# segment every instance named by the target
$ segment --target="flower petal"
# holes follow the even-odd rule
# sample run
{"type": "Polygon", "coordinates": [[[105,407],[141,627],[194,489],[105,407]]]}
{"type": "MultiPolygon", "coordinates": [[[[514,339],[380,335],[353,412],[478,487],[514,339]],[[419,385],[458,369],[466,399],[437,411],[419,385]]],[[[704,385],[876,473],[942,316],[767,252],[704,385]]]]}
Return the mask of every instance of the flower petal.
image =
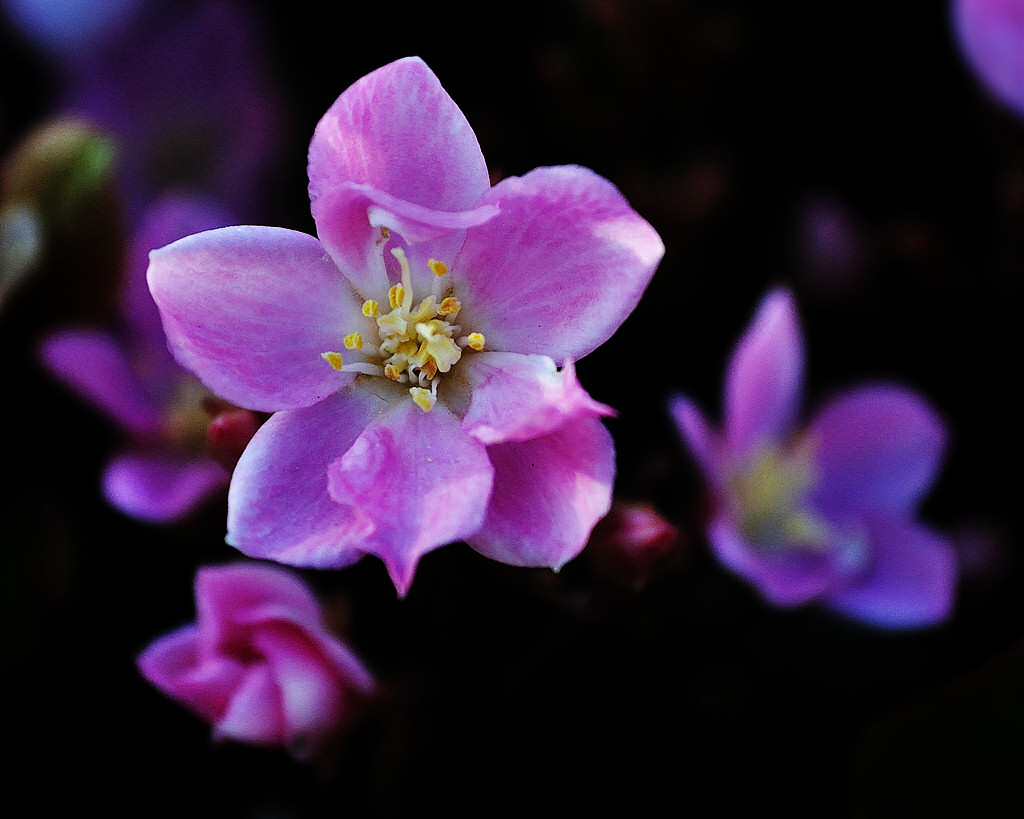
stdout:
{"type": "Polygon", "coordinates": [[[142,438],[159,436],[162,423],[160,410],[145,391],[122,346],[115,338],[106,332],[87,330],[69,330],[51,334],[42,341],[39,353],[42,364],[55,376],[67,384],[88,401],[132,434],[142,438]]]}
{"type": "Polygon", "coordinates": [[[404,201],[443,211],[462,211],[473,207],[490,186],[486,165],[477,140],[467,120],[427,65],[420,58],[410,57],[389,64],[362,77],[339,96],[316,127],[309,151],[309,188],[314,217],[318,218],[319,198],[341,184],[354,183],[367,185],[404,201]]]}
{"type": "Polygon", "coordinates": [[[846,581],[853,568],[841,554],[825,551],[813,551],[805,549],[781,549],[770,551],[746,540],[731,520],[724,514],[716,517],[708,526],[708,538],[716,557],[729,569],[753,585],[769,603],[782,607],[793,607],[815,600],[846,581]]]}
{"type": "Polygon", "coordinates": [[[264,745],[283,745],[287,740],[285,718],[282,708],[281,694],[271,669],[266,663],[247,667],[246,675],[236,690],[225,713],[214,725],[213,735],[215,740],[233,739],[242,742],[264,745]]]}
{"type": "Polygon", "coordinates": [[[402,200],[367,185],[342,184],[326,192],[317,200],[313,210],[319,239],[361,297],[379,299],[389,288],[388,267],[394,260],[389,260],[390,245],[387,238],[392,234],[399,235],[409,257],[415,293],[431,293],[434,276],[426,264],[429,257],[451,260],[463,243],[466,228],[484,223],[498,214],[497,207],[486,205],[458,212],[441,211],[402,200]]]}
{"type": "Polygon", "coordinates": [[[157,639],[140,654],[136,661],[141,675],[164,694],[181,703],[209,721],[215,721],[224,714],[235,691],[245,675],[245,669],[239,662],[223,656],[203,656],[200,652],[199,628],[195,625],[189,625],[157,639]]]}
{"type": "Polygon", "coordinates": [[[530,440],[497,444],[487,449],[495,471],[494,488],[483,527],[466,542],[481,554],[504,563],[521,566],[545,566],[557,570],[582,550],[594,526],[610,510],[615,468],[613,440],[603,425],[596,417],[580,417],[548,435],[530,440]]]}
{"type": "Polygon", "coordinates": [[[348,449],[375,415],[386,410],[387,402],[356,384],[311,407],[274,414],[256,433],[235,468],[228,496],[228,543],[249,556],[270,559],[290,565],[337,569],[350,564],[361,556],[363,540],[374,529],[367,515],[338,505],[328,493],[328,466],[348,449]]]}
{"type": "Polygon", "coordinates": [[[343,337],[350,332],[375,333],[375,325],[362,315],[360,302],[315,237],[279,228],[245,226],[206,231],[152,252],[148,277],[151,291],[160,310],[171,350],[182,365],[193,372],[216,394],[244,408],[270,412],[312,405],[350,381],[353,375],[336,371],[322,360],[321,353],[343,349],[343,337]]]}
{"type": "Polygon", "coordinates": [[[173,522],[186,516],[217,491],[227,486],[229,477],[224,467],[212,459],[202,456],[194,457],[166,451],[153,450],[123,453],[114,457],[106,467],[103,478],[103,493],[110,504],[124,513],[138,520],[160,523],[173,522]]]}
{"type": "Polygon", "coordinates": [[[486,335],[488,348],[507,352],[540,353],[560,362],[568,358],[578,359],[604,342],[634,309],[665,250],[656,232],[635,212],[614,185],[586,168],[565,166],[537,169],[520,178],[507,178],[493,188],[481,203],[498,205],[500,215],[467,231],[465,244],[451,267],[452,282],[463,305],[460,323],[486,335]]]}
{"type": "Polygon", "coordinates": [[[615,414],[614,410],[592,399],[580,385],[576,377],[574,364],[569,360],[560,372],[552,360],[544,356],[494,352],[488,352],[466,357],[460,366],[467,374],[471,392],[471,403],[463,419],[463,430],[486,445],[510,441],[521,441],[545,435],[580,415],[610,416],[615,414]]]}
{"type": "Polygon", "coordinates": [[[670,413],[680,436],[699,466],[705,477],[719,492],[724,489],[727,469],[723,461],[722,443],[719,434],[712,429],[704,415],[691,400],[680,394],[671,397],[669,407],[670,413]]]}
{"type": "Polygon", "coordinates": [[[827,602],[829,607],[847,616],[881,627],[897,629],[934,625],[948,618],[954,606],[958,571],[953,547],[949,542],[919,524],[906,519],[872,519],[869,529],[873,561],[868,574],[858,581],[829,596],[827,602]]]}
{"type": "Polygon", "coordinates": [[[330,494],[341,507],[360,512],[372,521],[372,529],[359,548],[382,558],[400,595],[406,594],[421,555],[445,544],[464,539],[476,531],[483,521],[493,479],[493,468],[482,445],[462,431],[460,423],[441,402],[425,413],[411,399],[401,401],[386,414],[370,423],[348,450],[329,467],[330,494]]]}
{"type": "Polygon", "coordinates": [[[894,385],[871,385],[846,392],[823,406],[810,425],[819,482],[815,492],[815,505],[834,513],[863,510],[899,513],[910,509],[932,484],[940,464],[945,440],[944,426],[932,408],[913,391],[894,385]]]}
{"type": "Polygon", "coordinates": [[[260,563],[240,563],[202,568],[197,572],[195,583],[195,597],[202,644],[208,649],[222,649],[247,638],[253,627],[276,621],[291,623],[313,631],[322,630],[323,624],[319,604],[307,586],[292,572],[272,564],[260,563]]]}
{"type": "Polygon", "coordinates": [[[789,432],[798,410],[803,374],[803,342],[793,297],[785,290],[774,290],[764,298],[752,322],[738,343],[730,361],[726,379],[724,404],[726,441],[733,458],[740,459],[763,444],[781,441],[789,432]]]}

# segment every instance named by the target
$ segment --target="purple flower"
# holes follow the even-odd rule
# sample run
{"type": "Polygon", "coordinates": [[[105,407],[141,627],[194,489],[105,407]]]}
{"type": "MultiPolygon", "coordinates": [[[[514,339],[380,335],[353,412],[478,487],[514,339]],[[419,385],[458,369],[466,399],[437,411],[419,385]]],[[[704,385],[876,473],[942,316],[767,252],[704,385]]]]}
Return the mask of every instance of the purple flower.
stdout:
{"type": "Polygon", "coordinates": [[[327,739],[338,733],[363,697],[372,691],[373,678],[349,648],[327,630],[317,599],[299,578],[279,567],[264,563],[200,568],[195,579],[197,621],[155,640],[136,660],[141,673],[152,685],[212,723],[214,739],[286,747],[297,759],[312,757],[327,739]]]}
{"type": "Polygon", "coordinates": [[[1019,0],[954,0],[952,11],[955,34],[962,54],[989,93],[1019,116],[1024,116],[1024,4],[1019,0]]]}
{"type": "Polygon", "coordinates": [[[190,237],[152,253],[149,280],[174,355],[215,393],[242,407],[277,413],[260,429],[238,463],[229,492],[228,542],[250,556],[319,568],[342,568],[368,553],[381,556],[400,594],[406,593],[421,555],[447,543],[463,539],[483,555],[514,565],[559,567],[581,550],[594,524],[609,509],[614,468],[613,442],[598,418],[611,412],[581,389],[572,363],[606,340],[636,305],[664,251],[659,237],[608,181],[579,166],[542,168],[492,186],[476,137],[463,115],[422,60],[407,57],[373,72],[345,91],[317,126],[309,151],[310,196],[319,238],[273,227],[235,227],[190,237]]]}
{"type": "Polygon", "coordinates": [[[211,396],[196,378],[177,365],[168,351],[159,316],[144,280],[149,250],[193,232],[230,223],[231,217],[218,207],[203,200],[167,196],[147,210],[129,251],[122,300],[122,326],[113,331],[102,329],[68,329],[51,334],[42,343],[40,353],[43,366],[119,425],[132,442],[107,465],[103,479],[103,492],[110,504],[140,521],[163,522],[179,519],[228,483],[228,473],[222,465],[205,453],[209,418],[202,403],[211,396]]]}
{"type": "Polygon", "coordinates": [[[733,354],[726,378],[723,433],[714,432],[692,402],[679,395],[670,407],[680,434],[700,465],[717,503],[708,527],[708,537],[717,557],[729,568],[753,584],[771,604],[788,607],[816,601],[848,617],[888,628],[924,626],[944,620],[952,610],[957,569],[951,544],[916,521],[915,506],[935,478],[944,445],[944,428],[934,411],[915,393],[895,385],[865,385],[838,395],[818,410],[804,430],[795,427],[803,376],[803,343],[793,300],[785,290],[769,293],[733,354]]]}

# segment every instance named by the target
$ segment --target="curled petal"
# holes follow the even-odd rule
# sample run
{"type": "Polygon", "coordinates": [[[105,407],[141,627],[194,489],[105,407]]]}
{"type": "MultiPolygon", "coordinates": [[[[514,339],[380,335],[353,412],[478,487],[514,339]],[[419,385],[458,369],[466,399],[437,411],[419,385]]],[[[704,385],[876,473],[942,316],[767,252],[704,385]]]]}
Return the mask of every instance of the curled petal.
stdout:
{"type": "Polygon", "coordinates": [[[341,507],[368,517],[373,527],[359,548],[382,558],[400,595],[407,593],[420,557],[433,549],[467,537],[480,528],[492,487],[493,469],[483,445],[462,431],[459,421],[439,402],[427,413],[410,400],[402,400],[386,415],[370,423],[348,450],[329,467],[329,494],[341,507]]]}
{"type": "Polygon", "coordinates": [[[582,550],[595,525],[610,510],[615,468],[613,440],[598,418],[583,416],[565,424],[551,434],[529,440],[496,444],[486,450],[494,466],[494,489],[483,526],[466,543],[487,557],[512,565],[549,567],[557,570],[582,550]]]}
{"type": "Polygon", "coordinates": [[[162,423],[160,410],[145,390],[133,368],[122,345],[109,333],[92,330],[69,330],[52,334],[45,338],[40,348],[40,360],[48,370],[129,432],[142,438],[159,436],[162,423]]]}
{"type": "Polygon", "coordinates": [[[328,493],[328,466],[353,444],[373,417],[387,408],[386,401],[359,387],[358,383],[311,407],[275,414],[260,427],[239,461],[232,478],[228,499],[228,543],[248,555],[297,566],[337,569],[352,563],[362,555],[361,543],[372,531],[372,523],[363,512],[340,506],[328,493]]]}
{"type": "Polygon", "coordinates": [[[319,198],[346,182],[367,185],[402,200],[438,210],[456,212],[473,208],[489,187],[489,177],[479,144],[469,122],[425,63],[417,57],[398,60],[366,75],[343,92],[317,125],[309,150],[309,190],[315,218],[319,219],[319,198]]]}
{"type": "Polygon", "coordinates": [[[655,230],[634,211],[613,184],[585,168],[565,166],[537,169],[520,178],[507,178],[494,187],[481,203],[498,205],[500,214],[482,225],[467,230],[465,245],[452,266],[452,280],[464,304],[460,320],[486,334],[489,349],[546,355],[557,361],[580,358],[607,340],[635,307],[665,250],[655,230]]]}
{"type": "Polygon", "coordinates": [[[784,290],[777,290],[768,294],[762,302],[751,324],[740,340],[729,363],[725,388],[725,434],[731,456],[739,460],[763,444],[781,441],[790,431],[799,405],[803,372],[803,345],[799,322],[792,296],[784,290]]]}
{"type": "Polygon", "coordinates": [[[872,561],[867,574],[827,597],[829,607],[845,615],[880,627],[896,629],[922,627],[937,624],[948,618],[954,606],[958,571],[953,547],[948,541],[916,523],[905,519],[873,519],[869,525],[872,561]]]}
{"type": "Polygon", "coordinates": [[[233,694],[226,711],[214,725],[214,738],[219,741],[228,739],[260,745],[282,745],[288,742],[287,726],[279,689],[270,667],[261,663],[247,667],[244,679],[233,694]]]}
{"type": "Polygon", "coordinates": [[[472,356],[460,366],[467,371],[471,392],[470,406],[463,419],[463,430],[486,445],[511,441],[521,441],[546,435],[578,416],[613,416],[614,410],[592,399],[580,385],[576,377],[574,364],[569,360],[560,372],[552,360],[544,356],[490,352],[472,356]]]}
{"type": "Polygon", "coordinates": [[[722,442],[718,433],[711,428],[703,414],[692,401],[682,395],[676,395],[671,398],[669,409],[679,435],[690,451],[707,480],[718,490],[724,489],[727,470],[723,460],[722,442]]]}
{"type": "Polygon", "coordinates": [[[910,509],[930,487],[937,473],[944,448],[945,434],[943,424],[934,411],[914,392],[898,386],[874,385],[859,388],[845,393],[824,405],[811,422],[810,429],[815,449],[814,458],[818,472],[816,504],[830,511],[883,511],[897,513],[910,509]]]}
{"type": "Polygon", "coordinates": [[[198,376],[212,392],[239,406],[267,412],[309,406],[336,391],[353,377],[326,365],[320,354],[340,349],[345,333],[359,331],[369,336],[374,327],[360,311],[361,303],[316,238],[295,231],[263,227],[235,227],[203,232],[152,252],[148,276],[151,292],[160,310],[169,344],[178,362],[198,376]]]}
{"type": "Polygon", "coordinates": [[[102,483],[104,495],[111,505],[135,519],[157,523],[168,523],[182,519],[217,492],[227,487],[229,475],[223,467],[211,458],[189,456],[167,451],[154,450],[123,453],[112,459],[105,470],[102,483]]]}
{"type": "Polygon", "coordinates": [[[315,204],[313,211],[320,241],[357,292],[365,298],[378,298],[389,289],[386,262],[387,236],[396,232],[407,247],[415,292],[427,293],[431,292],[433,275],[425,263],[429,257],[451,260],[464,241],[466,228],[484,223],[497,214],[497,207],[487,205],[456,212],[441,211],[406,201],[365,185],[343,184],[323,193],[315,204]]]}

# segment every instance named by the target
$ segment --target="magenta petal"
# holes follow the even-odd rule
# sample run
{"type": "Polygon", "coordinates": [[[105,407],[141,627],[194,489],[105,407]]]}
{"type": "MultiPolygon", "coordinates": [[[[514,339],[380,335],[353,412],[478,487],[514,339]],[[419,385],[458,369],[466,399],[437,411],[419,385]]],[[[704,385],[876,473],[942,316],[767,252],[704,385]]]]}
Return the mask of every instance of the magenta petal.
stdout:
{"type": "Polygon", "coordinates": [[[776,551],[768,551],[746,540],[726,516],[720,515],[708,525],[708,535],[710,544],[717,558],[729,569],[755,586],[766,600],[776,606],[785,607],[797,606],[817,599],[846,580],[852,568],[839,554],[826,551],[816,551],[781,548],[776,551]]]}
{"type": "Polygon", "coordinates": [[[216,394],[247,409],[274,411],[308,406],[331,394],[352,379],[352,374],[337,372],[320,357],[323,352],[344,350],[343,336],[355,330],[370,338],[377,332],[374,324],[361,314],[361,303],[315,237],[286,229],[245,226],[208,231],[181,240],[152,253],[148,277],[152,293],[161,313],[169,345],[180,363],[195,374],[216,394]]]}
{"type": "Polygon", "coordinates": [[[1018,0],[956,0],[953,4],[953,21],[959,46],[966,59],[991,95],[1019,116],[1024,116],[1024,5],[1018,0]]]}
{"type": "Polygon", "coordinates": [[[53,334],[45,338],[40,348],[40,359],[47,369],[129,432],[139,437],[153,437],[160,433],[162,422],[161,412],[146,393],[121,344],[105,331],[70,330],[53,334]]]}
{"type": "Polygon", "coordinates": [[[344,681],[335,675],[331,666],[325,662],[315,643],[310,641],[305,633],[287,624],[270,624],[252,635],[252,647],[260,653],[271,670],[280,699],[284,736],[287,745],[302,755],[312,752],[317,740],[338,723],[344,704],[344,681]]]}
{"type": "Polygon", "coordinates": [[[245,677],[234,693],[226,711],[214,726],[214,738],[218,740],[229,739],[261,745],[274,745],[285,744],[287,740],[285,717],[282,709],[281,694],[270,667],[265,662],[247,667],[245,677]]]}
{"type": "Polygon", "coordinates": [[[389,290],[383,228],[400,235],[409,250],[415,292],[430,293],[433,275],[425,263],[431,257],[451,261],[464,240],[466,228],[484,223],[498,213],[491,204],[459,212],[440,211],[405,201],[364,185],[349,184],[339,186],[323,194],[316,202],[313,209],[318,235],[325,248],[359,294],[365,298],[379,299],[389,290]],[[417,252],[414,246],[425,243],[429,245],[425,252],[417,252]]]}
{"type": "Polygon", "coordinates": [[[472,535],[482,523],[492,486],[493,468],[482,445],[462,431],[460,423],[441,402],[425,413],[411,399],[401,401],[382,417],[373,421],[329,469],[330,494],[339,505],[369,517],[373,526],[360,548],[381,557],[400,595],[406,594],[419,559],[430,550],[472,535]]]}
{"type": "Polygon", "coordinates": [[[707,480],[718,490],[724,489],[727,469],[723,461],[723,447],[719,434],[711,428],[704,415],[691,400],[681,395],[674,395],[668,408],[681,438],[690,451],[707,480]]]}
{"type": "Polygon", "coordinates": [[[312,631],[322,630],[323,626],[319,604],[307,586],[294,574],[273,564],[252,563],[201,568],[196,574],[195,591],[198,620],[202,625],[202,643],[209,648],[221,648],[245,638],[253,627],[270,622],[288,622],[312,631]]]}
{"type": "Polygon", "coordinates": [[[828,597],[829,607],[847,616],[878,626],[889,628],[909,628],[933,625],[946,619],[951,613],[955,600],[958,571],[954,551],[950,543],[921,525],[902,519],[875,519],[869,527],[873,561],[867,575],[855,583],[828,597]]]}
{"type": "Polygon", "coordinates": [[[827,403],[815,416],[809,427],[815,447],[815,459],[819,482],[815,492],[816,504],[832,513],[863,510],[901,512],[912,507],[931,485],[937,473],[943,452],[945,437],[943,424],[934,411],[914,392],[898,386],[876,385],[851,390],[827,403]]]}
{"type": "Polygon", "coordinates": [[[471,403],[463,419],[463,430],[486,445],[510,441],[521,441],[545,435],[580,415],[610,416],[615,414],[614,410],[592,399],[583,389],[576,378],[574,364],[569,360],[560,372],[552,360],[544,356],[488,352],[466,357],[460,365],[467,373],[471,390],[471,403]]]}
{"type": "Polygon", "coordinates": [[[557,361],[580,358],[608,339],[635,307],[665,250],[657,233],[634,211],[613,184],[585,168],[565,166],[537,169],[520,178],[503,179],[481,202],[499,206],[499,215],[480,226],[468,229],[464,246],[452,267],[452,282],[463,305],[459,323],[486,335],[488,349],[546,355],[557,361]]]}
{"type": "Polygon", "coordinates": [[[137,665],[144,678],[169,697],[183,704],[207,720],[217,720],[226,711],[233,693],[245,675],[245,668],[237,661],[221,656],[203,656],[200,652],[199,628],[195,625],[189,625],[162,637],[150,644],[137,658],[137,665]]]}
{"type": "Polygon", "coordinates": [[[740,340],[730,360],[725,387],[725,433],[731,455],[735,458],[742,458],[761,445],[781,441],[789,432],[795,418],[800,398],[803,370],[803,343],[796,309],[791,295],[782,289],[768,294],[762,302],[751,324],[740,340]]]}
{"type": "Polygon", "coordinates": [[[123,453],[114,457],[106,467],[102,481],[104,495],[111,505],[135,519],[157,523],[173,522],[186,516],[216,492],[227,486],[229,475],[218,462],[203,456],[189,456],[166,451],[154,450],[123,453]]]}
{"type": "Polygon", "coordinates": [[[580,417],[546,436],[526,441],[497,444],[486,450],[494,466],[494,488],[486,519],[478,533],[467,539],[467,543],[481,554],[504,563],[521,566],[544,566],[557,570],[583,549],[594,526],[610,510],[615,468],[613,440],[601,422],[595,417],[580,417]]]}
{"type": "Polygon", "coordinates": [[[387,402],[360,387],[359,382],[312,407],[275,414],[258,430],[236,466],[228,495],[228,543],[249,556],[270,559],[287,564],[320,568],[341,568],[360,558],[364,539],[374,530],[368,515],[339,505],[328,493],[328,466],[352,445],[372,419],[387,408],[387,402]]]}
{"type": "Polygon", "coordinates": [[[472,208],[489,187],[489,177],[479,144],[467,120],[433,73],[420,58],[410,57],[391,63],[364,76],[343,92],[317,125],[309,150],[309,190],[314,216],[318,218],[318,199],[338,186],[348,183],[364,184],[408,202],[443,211],[462,211],[472,208]]]}

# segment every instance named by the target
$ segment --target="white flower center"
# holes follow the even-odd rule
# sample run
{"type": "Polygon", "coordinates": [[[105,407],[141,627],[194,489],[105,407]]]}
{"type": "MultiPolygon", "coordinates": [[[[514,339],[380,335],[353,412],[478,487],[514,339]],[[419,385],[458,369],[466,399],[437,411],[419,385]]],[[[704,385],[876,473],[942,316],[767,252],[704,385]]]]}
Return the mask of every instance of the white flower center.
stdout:
{"type": "MultiPolygon", "coordinates": [[[[387,295],[390,311],[382,314],[378,301],[366,300],[362,307],[363,316],[376,319],[378,343],[374,349],[364,350],[366,342],[358,331],[344,336],[344,345],[349,350],[360,351],[368,360],[346,363],[340,352],[326,352],[321,355],[334,369],[384,377],[396,382],[410,385],[409,392],[414,402],[426,412],[436,404],[439,374],[447,373],[460,359],[465,348],[483,350],[485,339],[482,333],[461,334],[463,329],[453,322],[462,307],[451,286],[443,293],[432,293],[421,300],[415,307],[409,262],[403,250],[395,247],[392,251],[401,268],[401,283],[392,286],[387,295]]],[[[448,274],[447,265],[431,258],[427,263],[438,280],[448,274]]]]}

